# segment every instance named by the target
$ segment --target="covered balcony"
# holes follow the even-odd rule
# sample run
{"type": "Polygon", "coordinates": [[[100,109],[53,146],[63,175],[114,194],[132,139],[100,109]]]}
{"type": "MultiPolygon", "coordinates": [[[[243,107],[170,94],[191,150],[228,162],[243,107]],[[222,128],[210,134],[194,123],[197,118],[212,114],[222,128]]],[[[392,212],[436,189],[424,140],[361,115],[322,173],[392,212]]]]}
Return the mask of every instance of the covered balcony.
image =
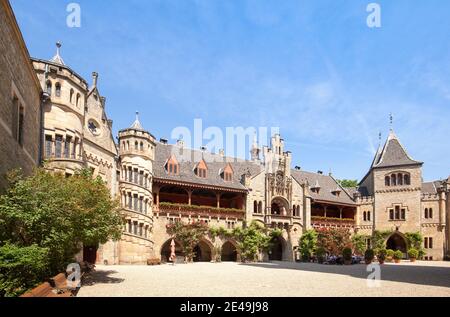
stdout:
{"type": "Polygon", "coordinates": [[[154,186],[154,201],[153,212],[158,213],[166,213],[178,216],[205,216],[225,218],[230,218],[243,219],[245,215],[245,192],[235,192],[210,188],[197,188],[187,184],[183,185],[165,184],[160,183],[154,186]]]}
{"type": "Polygon", "coordinates": [[[315,228],[341,228],[354,229],[356,222],[355,218],[356,212],[356,206],[346,205],[335,205],[330,203],[320,202],[315,201],[311,207],[311,225],[315,228]]]}

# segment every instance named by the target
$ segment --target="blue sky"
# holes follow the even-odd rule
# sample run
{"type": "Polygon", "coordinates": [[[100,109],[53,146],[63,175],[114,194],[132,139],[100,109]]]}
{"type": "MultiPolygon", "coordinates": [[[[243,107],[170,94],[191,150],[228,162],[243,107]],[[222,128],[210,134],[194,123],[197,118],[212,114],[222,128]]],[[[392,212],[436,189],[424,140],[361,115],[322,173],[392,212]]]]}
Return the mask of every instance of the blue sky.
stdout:
{"type": "Polygon", "coordinates": [[[420,1],[401,0],[376,2],[381,5],[382,28],[368,29],[366,5],[374,1],[356,0],[311,0],[307,1],[227,0],[88,0],[78,1],[82,10],[82,28],[67,28],[66,23],[66,5],[73,1],[51,0],[10,0],[32,57],[48,59],[54,55],[56,40],[63,41],[62,55],[66,63],[90,82],[92,70],[100,73],[99,89],[107,99],[107,113],[114,122],[115,131],[131,125],[136,110],[140,111],[143,125],[157,137],[170,138],[172,129],[178,126],[193,127],[194,118],[202,118],[204,126],[278,127],[286,142],[286,149],[293,152],[293,163],[306,170],[332,172],[338,178],[362,179],[372,160],[374,151],[378,144],[378,132],[382,132],[384,141],[389,131],[389,113],[394,113],[394,129],[413,158],[424,162],[424,180],[441,179],[450,175],[450,39],[450,2],[440,0],[420,1]]]}

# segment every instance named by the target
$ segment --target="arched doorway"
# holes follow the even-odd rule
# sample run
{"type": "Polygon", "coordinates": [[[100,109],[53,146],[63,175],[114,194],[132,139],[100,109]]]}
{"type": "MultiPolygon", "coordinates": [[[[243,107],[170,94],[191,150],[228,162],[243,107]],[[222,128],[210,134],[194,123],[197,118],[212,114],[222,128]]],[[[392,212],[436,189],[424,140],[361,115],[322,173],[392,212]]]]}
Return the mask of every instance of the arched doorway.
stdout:
{"type": "Polygon", "coordinates": [[[211,262],[212,258],[212,249],[209,244],[202,240],[198,243],[194,249],[194,254],[195,252],[194,258],[194,262],[211,262]]]}
{"type": "Polygon", "coordinates": [[[271,205],[271,211],[272,215],[276,215],[287,216],[290,214],[290,209],[289,204],[284,198],[280,197],[277,197],[273,199],[271,205]]]}
{"type": "Polygon", "coordinates": [[[276,237],[271,241],[272,246],[271,250],[269,252],[269,260],[272,261],[282,261],[283,259],[284,241],[282,237],[276,237]]]}
{"type": "MultiPolygon", "coordinates": [[[[161,249],[161,262],[165,263],[169,261],[171,253],[171,245],[172,239],[170,239],[164,243],[161,249]]],[[[177,257],[184,258],[184,254],[182,251],[182,249],[180,243],[177,241],[175,241],[175,253],[177,257]]]]}
{"type": "Polygon", "coordinates": [[[386,243],[386,248],[389,249],[396,251],[399,250],[405,254],[406,254],[407,250],[407,244],[405,239],[402,235],[398,233],[393,233],[388,239],[386,243]]]}
{"type": "Polygon", "coordinates": [[[228,241],[223,244],[221,254],[221,260],[224,262],[236,262],[237,260],[237,251],[235,246],[229,241],[228,241]]]}
{"type": "Polygon", "coordinates": [[[84,246],[83,249],[83,261],[87,262],[91,264],[95,264],[97,260],[97,253],[98,247],[96,246],[84,246]]]}

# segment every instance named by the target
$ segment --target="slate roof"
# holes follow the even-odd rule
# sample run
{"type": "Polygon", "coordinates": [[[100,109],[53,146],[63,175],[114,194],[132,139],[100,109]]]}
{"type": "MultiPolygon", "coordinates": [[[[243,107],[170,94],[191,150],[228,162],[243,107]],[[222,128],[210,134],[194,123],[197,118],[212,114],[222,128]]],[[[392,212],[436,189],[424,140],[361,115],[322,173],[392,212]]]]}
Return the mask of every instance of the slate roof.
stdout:
{"type": "Polygon", "coordinates": [[[406,151],[406,150],[401,144],[398,138],[392,130],[391,131],[388,138],[382,150],[377,152],[371,168],[388,167],[394,166],[415,165],[422,165],[423,163],[415,160],[410,157],[406,151]]]}
{"type": "Polygon", "coordinates": [[[312,199],[331,202],[342,204],[355,205],[355,203],[348,192],[342,187],[339,184],[332,176],[309,172],[296,170],[292,170],[291,173],[295,180],[301,184],[306,182],[312,187],[319,183],[320,189],[318,193],[310,191],[310,195],[312,199]],[[339,188],[341,190],[339,197],[332,192],[339,188]]]}
{"type": "Polygon", "coordinates": [[[178,145],[170,145],[158,142],[156,146],[156,155],[153,167],[154,175],[156,179],[160,179],[218,187],[230,189],[234,189],[242,191],[247,189],[241,182],[242,175],[247,174],[254,176],[263,171],[263,167],[259,164],[252,161],[243,160],[222,156],[218,154],[213,154],[205,151],[188,149],[182,147],[178,145]],[[166,164],[168,160],[173,154],[179,164],[179,175],[169,175],[166,169],[166,164]],[[206,178],[201,178],[195,175],[194,170],[198,163],[204,158],[208,169],[206,178]],[[231,182],[227,182],[222,178],[221,174],[229,162],[233,170],[233,178],[231,182]]]}
{"type": "Polygon", "coordinates": [[[443,185],[443,182],[441,181],[434,181],[430,182],[424,182],[422,185],[422,193],[425,194],[437,194],[438,192],[438,190],[437,189],[443,185]]]}

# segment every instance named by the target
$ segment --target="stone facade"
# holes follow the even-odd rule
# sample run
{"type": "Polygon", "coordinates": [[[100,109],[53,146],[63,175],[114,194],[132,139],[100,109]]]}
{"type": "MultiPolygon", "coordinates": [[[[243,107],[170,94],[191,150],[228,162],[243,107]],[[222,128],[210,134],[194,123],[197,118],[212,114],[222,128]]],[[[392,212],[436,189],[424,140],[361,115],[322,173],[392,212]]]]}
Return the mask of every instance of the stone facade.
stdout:
{"type": "Polygon", "coordinates": [[[0,130],[0,191],[5,189],[6,183],[5,174],[9,171],[16,168],[21,168],[28,175],[39,162],[40,144],[41,106],[41,90],[35,73],[31,65],[29,54],[8,1],[1,1],[0,6],[0,130]]]}
{"type": "MultiPolygon", "coordinates": [[[[371,236],[375,230],[391,232],[386,241],[388,247],[403,250],[406,258],[405,233],[420,232],[425,237],[426,257],[431,260],[441,260],[448,251],[450,233],[448,223],[450,215],[449,180],[424,183],[422,179],[422,162],[412,160],[392,130],[383,148],[378,150],[370,169],[357,188],[343,188],[333,176],[304,171],[299,168],[291,169],[292,154],[285,150],[285,142],[280,135],[274,135],[269,146],[260,148],[255,140],[250,150],[252,159],[244,160],[227,157],[222,153],[210,153],[205,149],[187,149],[181,140],[172,146],[164,140],[157,141],[153,135],[144,129],[138,117],[128,129],[120,130],[116,145],[112,132],[112,122],[106,115],[106,99],[99,93],[97,73],[93,72],[91,85],[63,62],[60,52],[61,45],[57,43],[57,53],[51,60],[31,59],[33,68],[7,2],[2,2],[1,18],[1,80],[0,95],[2,105],[11,105],[15,95],[26,110],[25,121],[26,132],[23,145],[19,147],[12,132],[11,107],[1,108],[2,113],[0,125],[7,137],[0,140],[2,173],[18,165],[28,171],[39,162],[39,140],[42,139],[41,155],[47,169],[71,176],[78,168],[91,168],[95,176],[101,176],[110,188],[112,197],[119,198],[124,219],[123,239],[100,246],[86,246],[81,258],[93,249],[97,263],[112,264],[145,264],[148,259],[168,260],[171,239],[165,227],[177,221],[201,221],[212,227],[231,229],[256,221],[263,226],[282,229],[282,235],[268,254],[261,254],[261,259],[295,261],[299,239],[305,230],[323,228],[347,228],[350,232],[371,236]],[[42,106],[43,126],[39,129],[40,91],[44,94],[42,106]]],[[[196,248],[198,261],[212,261],[220,251],[223,260],[237,261],[240,257],[233,239],[205,237],[196,248]]]]}

